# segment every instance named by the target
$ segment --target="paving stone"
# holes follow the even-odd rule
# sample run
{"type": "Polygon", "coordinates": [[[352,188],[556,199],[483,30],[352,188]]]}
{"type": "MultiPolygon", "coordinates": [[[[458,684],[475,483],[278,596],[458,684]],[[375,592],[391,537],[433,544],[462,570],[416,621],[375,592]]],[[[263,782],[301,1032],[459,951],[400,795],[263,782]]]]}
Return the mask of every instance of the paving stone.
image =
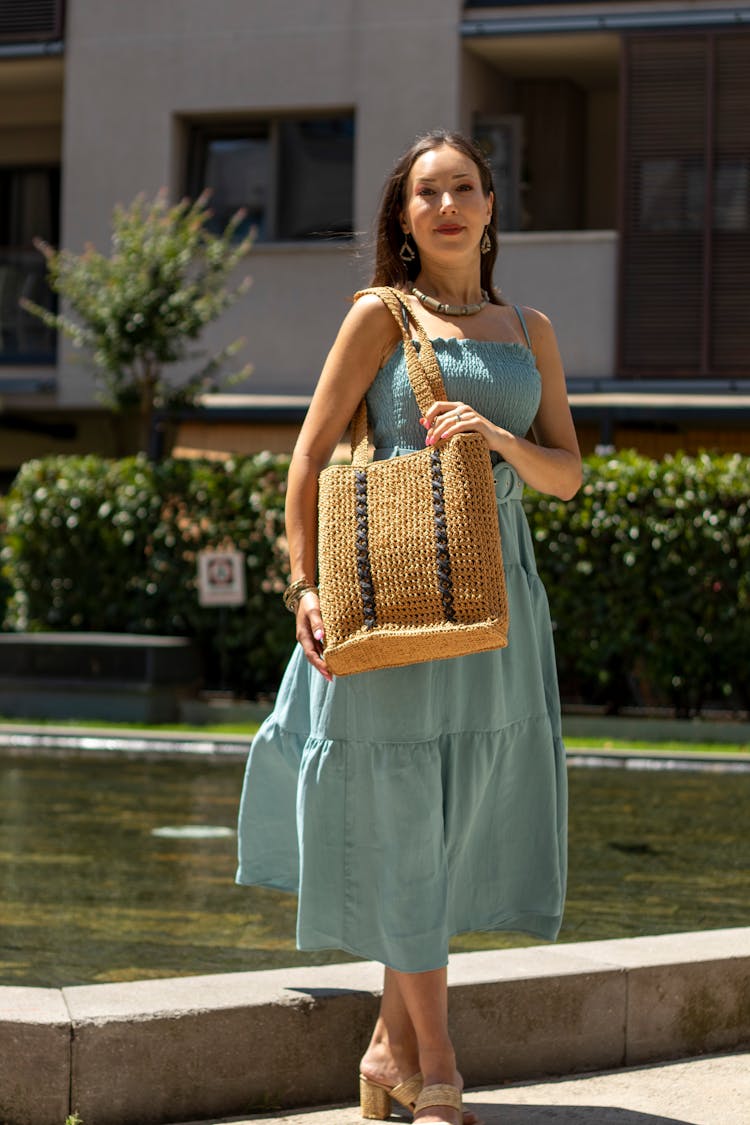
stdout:
{"type": "MultiPolygon", "coordinates": [[[[486,1125],[747,1125],[750,1120],[750,1054],[744,1053],[682,1061],[663,1065],[580,1076],[573,1078],[470,1091],[465,1103],[479,1114],[486,1125]]],[[[323,1107],[287,1114],[269,1114],[190,1124],[195,1125],[254,1125],[258,1122],[272,1122],[276,1125],[363,1125],[357,1105],[323,1107]]]]}

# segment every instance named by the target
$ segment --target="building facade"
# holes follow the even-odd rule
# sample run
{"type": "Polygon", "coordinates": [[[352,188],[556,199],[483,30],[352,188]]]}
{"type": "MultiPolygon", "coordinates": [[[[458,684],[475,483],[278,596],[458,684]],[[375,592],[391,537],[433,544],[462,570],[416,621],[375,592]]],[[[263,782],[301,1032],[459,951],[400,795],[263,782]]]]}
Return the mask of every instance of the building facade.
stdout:
{"type": "Polygon", "coordinates": [[[254,373],[242,391],[181,420],[179,442],[193,449],[287,448],[353,290],[368,282],[371,225],[384,176],[398,154],[420,133],[435,127],[459,128],[480,140],[496,171],[502,236],[496,281],[511,300],[544,309],[557,328],[582,444],[636,445],[649,452],[710,447],[750,452],[750,125],[750,1],[642,0],[492,4],[454,0],[276,0],[152,3],[147,0],[4,0],[0,18],[0,468],[6,479],[24,458],[51,451],[112,450],[114,438],[82,357],[18,307],[19,295],[51,302],[33,236],[79,251],[87,241],[106,249],[112,206],[165,186],[174,200],[212,186],[217,222],[242,204],[258,234],[248,265],[254,287],[207,335],[211,347],[243,334],[254,373]]]}

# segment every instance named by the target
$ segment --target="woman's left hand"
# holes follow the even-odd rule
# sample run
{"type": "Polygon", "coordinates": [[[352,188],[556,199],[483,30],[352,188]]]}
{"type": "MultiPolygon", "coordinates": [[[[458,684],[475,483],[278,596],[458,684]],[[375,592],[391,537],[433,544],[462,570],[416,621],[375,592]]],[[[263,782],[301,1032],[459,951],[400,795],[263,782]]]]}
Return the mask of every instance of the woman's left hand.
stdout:
{"type": "Polygon", "coordinates": [[[554,331],[548,319],[536,310],[525,309],[526,319],[531,335],[533,357],[541,382],[541,399],[528,437],[515,434],[493,423],[465,403],[456,401],[439,401],[432,404],[421,421],[426,430],[426,444],[430,446],[449,439],[463,432],[475,432],[481,435],[489,449],[514,468],[521,479],[534,490],[567,500],[573,497],[580,486],[582,477],[580,452],[569,406],[564,374],[554,331]]]}
{"type": "Polygon", "coordinates": [[[427,429],[426,444],[430,446],[464,432],[477,432],[482,436],[490,449],[497,449],[497,443],[504,432],[465,403],[459,402],[434,402],[420,422],[427,429]]]}

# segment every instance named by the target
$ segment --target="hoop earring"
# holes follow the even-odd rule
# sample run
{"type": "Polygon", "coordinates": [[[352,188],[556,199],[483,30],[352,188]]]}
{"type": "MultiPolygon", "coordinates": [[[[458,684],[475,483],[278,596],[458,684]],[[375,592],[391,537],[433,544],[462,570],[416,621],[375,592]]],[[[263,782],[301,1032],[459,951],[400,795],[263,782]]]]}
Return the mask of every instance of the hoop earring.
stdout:
{"type": "Polygon", "coordinates": [[[481,254],[486,254],[490,252],[492,248],[492,246],[487,227],[485,227],[484,233],[480,243],[480,250],[481,254]]]}
{"type": "Polygon", "coordinates": [[[408,243],[409,236],[408,232],[405,232],[404,237],[404,241],[399,251],[400,258],[406,263],[414,261],[416,257],[416,253],[413,247],[408,243]]]}

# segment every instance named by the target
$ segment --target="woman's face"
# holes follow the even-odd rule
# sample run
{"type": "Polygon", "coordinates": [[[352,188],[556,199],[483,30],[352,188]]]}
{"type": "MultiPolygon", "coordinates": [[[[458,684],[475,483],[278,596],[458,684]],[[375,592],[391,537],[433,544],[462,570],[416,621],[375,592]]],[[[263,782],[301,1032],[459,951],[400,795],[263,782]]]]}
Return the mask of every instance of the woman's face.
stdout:
{"type": "Polygon", "coordinates": [[[402,228],[411,235],[417,245],[422,259],[456,260],[462,256],[468,257],[479,253],[479,243],[492,214],[493,196],[484,194],[478,167],[471,158],[447,144],[420,155],[413,165],[407,181],[405,205],[401,217],[402,228]]]}

